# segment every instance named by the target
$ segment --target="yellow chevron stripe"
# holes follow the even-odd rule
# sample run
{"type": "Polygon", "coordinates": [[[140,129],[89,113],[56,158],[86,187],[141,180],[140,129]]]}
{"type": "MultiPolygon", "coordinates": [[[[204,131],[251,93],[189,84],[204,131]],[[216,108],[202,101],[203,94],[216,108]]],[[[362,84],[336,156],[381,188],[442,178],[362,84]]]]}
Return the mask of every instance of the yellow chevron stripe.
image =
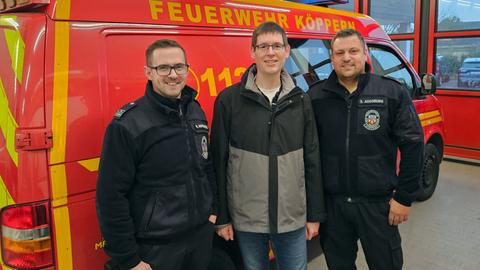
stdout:
{"type": "Polygon", "coordinates": [[[422,127],[434,124],[442,121],[443,120],[441,116],[433,118],[432,118],[422,121],[421,122],[422,127]]]}
{"type": "Polygon", "coordinates": [[[16,16],[0,16],[0,25],[6,25],[17,30],[8,29],[4,29],[5,38],[6,38],[7,45],[11,60],[11,64],[17,79],[22,84],[23,72],[24,58],[25,44],[18,29],[19,24],[16,21],[16,16]]]}
{"type": "Polygon", "coordinates": [[[441,115],[439,110],[434,110],[436,111],[432,111],[424,113],[418,114],[419,118],[421,121],[426,119],[428,118],[430,118],[441,115]]]}
{"type": "Polygon", "coordinates": [[[11,158],[16,166],[18,167],[18,154],[15,149],[15,131],[18,125],[13,116],[9,108],[8,100],[6,94],[3,84],[0,78],[0,129],[1,129],[5,139],[7,150],[11,158]]]}
{"type": "Polygon", "coordinates": [[[73,270],[72,255],[72,246],[71,239],[69,210],[67,206],[62,206],[64,207],[54,208],[53,212],[55,227],[55,235],[57,262],[57,269],[62,270],[73,270]]]}
{"type": "Polygon", "coordinates": [[[92,172],[98,171],[99,164],[100,158],[95,158],[91,159],[79,161],[77,162],[89,171],[92,172]]]}
{"type": "Polygon", "coordinates": [[[1,196],[0,197],[0,208],[2,208],[5,206],[15,204],[15,203],[12,197],[7,188],[3,179],[0,174],[0,189],[2,192],[1,196]]]}

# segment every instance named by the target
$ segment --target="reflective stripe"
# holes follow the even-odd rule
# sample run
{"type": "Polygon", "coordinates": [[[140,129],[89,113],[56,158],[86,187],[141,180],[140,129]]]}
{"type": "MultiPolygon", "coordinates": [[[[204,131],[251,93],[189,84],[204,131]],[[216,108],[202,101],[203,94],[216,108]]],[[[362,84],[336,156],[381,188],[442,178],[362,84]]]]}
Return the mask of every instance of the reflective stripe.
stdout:
{"type": "MultiPolygon", "coordinates": [[[[56,262],[57,270],[73,270],[71,229],[69,211],[68,206],[56,207],[56,206],[68,204],[67,195],[68,197],[66,173],[64,164],[65,160],[66,134],[68,105],[69,53],[69,36],[70,24],[67,22],[55,22],[55,28],[54,75],[52,121],[52,131],[54,138],[54,145],[51,151],[50,160],[51,164],[60,163],[60,165],[50,167],[53,198],[52,204],[53,208],[53,221],[55,225],[55,236],[56,262]]],[[[55,18],[61,20],[70,20],[70,0],[56,1],[56,9],[55,18]]]]}
{"type": "Polygon", "coordinates": [[[426,119],[429,118],[433,117],[438,116],[440,115],[440,111],[438,110],[434,110],[436,111],[432,111],[424,113],[418,114],[419,118],[421,121],[426,119]]]}
{"type": "Polygon", "coordinates": [[[6,143],[7,150],[11,158],[16,166],[18,167],[18,154],[15,149],[15,131],[18,125],[13,116],[9,108],[8,100],[6,94],[3,84],[0,78],[0,128],[4,136],[6,143]]]}
{"type": "Polygon", "coordinates": [[[66,132],[67,118],[68,95],[69,59],[69,23],[65,22],[55,22],[55,45],[54,68],[53,95],[52,126],[52,132],[54,137],[53,144],[50,155],[50,164],[64,163],[65,159],[66,132]]]}
{"type": "Polygon", "coordinates": [[[50,237],[50,231],[48,226],[42,228],[26,229],[18,229],[7,227],[9,226],[2,225],[2,236],[10,239],[19,241],[30,240],[37,240],[37,239],[50,237]]]}
{"type": "Polygon", "coordinates": [[[53,210],[55,226],[55,239],[57,263],[57,270],[69,270],[73,269],[72,254],[72,248],[70,226],[69,210],[66,206],[64,207],[56,208],[53,210]]]}
{"type": "Polygon", "coordinates": [[[95,158],[86,160],[78,161],[78,163],[89,171],[92,172],[98,171],[99,164],[100,158],[95,158]]]}
{"type": "Polygon", "coordinates": [[[60,1],[57,1],[56,4],[56,9],[55,18],[61,20],[66,20],[70,19],[70,11],[71,3],[70,5],[71,0],[64,0],[60,1]]]}
{"type": "Polygon", "coordinates": [[[25,44],[18,29],[19,24],[16,21],[16,16],[0,16],[0,25],[5,25],[10,26],[10,29],[4,29],[5,38],[6,40],[11,60],[11,65],[14,72],[18,81],[22,84],[23,72],[24,58],[25,44]]]}
{"type": "Polygon", "coordinates": [[[422,127],[434,124],[442,121],[443,120],[442,117],[434,117],[436,118],[432,118],[427,120],[421,121],[421,123],[422,127]]]}
{"type": "Polygon", "coordinates": [[[50,166],[51,183],[52,195],[52,206],[56,207],[57,206],[67,205],[67,193],[68,195],[67,186],[66,173],[64,164],[50,166]]]}

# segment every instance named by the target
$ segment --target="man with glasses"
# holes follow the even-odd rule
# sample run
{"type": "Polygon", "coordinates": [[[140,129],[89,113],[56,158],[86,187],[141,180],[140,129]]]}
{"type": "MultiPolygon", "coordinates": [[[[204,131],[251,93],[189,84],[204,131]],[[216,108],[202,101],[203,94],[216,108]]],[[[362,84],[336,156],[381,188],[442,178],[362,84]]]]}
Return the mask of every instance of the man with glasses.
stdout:
{"type": "Polygon", "coordinates": [[[188,66],[185,51],[178,43],[172,40],[159,40],[150,45],[146,51],[146,65],[144,71],[148,80],[144,96],[118,110],[106,130],[100,164],[97,188],[97,212],[101,230],[106,243],[105,251],[112,259],[109,264],[110,268],[144,270],[156,269],[175,270],[206,269],[209,262],[214,229],[216,205],[216,186],[213,171],[208,152],[208,127],[204,113],[195,99],[196,92],[186,85],[188,66]]]}
{"type": "Polygon", "coordinates": [[[252,36],[251,55],[255,63],[248,68],[240,82],[229,87],[219,94],[215,103],[211,135],[213,160],[218,183],[219,203],[217,226],[217,234],[226,240],[238,240],[246,270],[268,270],[269,241],[271,242],[278,270],[298,270],[307,268],[306,241],[317,235],[320,221],[326,216],[324,209],[322,184],[321,179],[318,141],[313,113],[309,97],[298,87],[290,76],[283,68],[290,51],[285,31],[274,22],[265,22],[255,29],[252,36]]]}

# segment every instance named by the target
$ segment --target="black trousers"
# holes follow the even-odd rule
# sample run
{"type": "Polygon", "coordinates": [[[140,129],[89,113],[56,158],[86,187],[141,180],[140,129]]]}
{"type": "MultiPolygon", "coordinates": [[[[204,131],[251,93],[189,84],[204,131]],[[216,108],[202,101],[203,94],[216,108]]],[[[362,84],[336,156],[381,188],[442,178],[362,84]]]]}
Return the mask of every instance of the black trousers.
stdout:
{"type": "Polygon", "coordinates": [[[357,241],[360,240],[370,270],[397,270],[402,269],[403,259],[400,234],[397,226],[392,226],[388,224],[389,205],[389,198],[360,198],[341,196],[327,196],[327,218],[326,222],[321,224],[320,229],[320,241],[326,260],[329,269],[334,270],[351,270],[356,269],[355,262],[358,250],[357,241]]]}
{"type": "Polygon", "coordinates": [[[149,263],[153,270],[187,270],[194,269],[203,270],[207,269],[211,257],[212,243],[212,239],[214,231],[214,227],[212,223],[208,222],[187,234],[166,240],[153,241],[149,240],[148,243],[142,242],[140,243],[139,252],[141,259],[146,262],[149,263]]]}

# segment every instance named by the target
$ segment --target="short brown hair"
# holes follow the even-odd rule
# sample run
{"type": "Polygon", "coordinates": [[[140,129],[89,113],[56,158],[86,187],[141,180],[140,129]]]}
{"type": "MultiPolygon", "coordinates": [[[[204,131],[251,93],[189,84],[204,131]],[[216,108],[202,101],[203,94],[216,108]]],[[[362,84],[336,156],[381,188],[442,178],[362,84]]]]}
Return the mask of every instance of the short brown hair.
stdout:
{"type": "Polygon", "coordinates": [[[163,40],[158,40],[151,44],[146,50],[146,63],[148,66],[153,53],[156,49],[163,48],[179,48],[183,51],[185,60],[185,63],[187,59],[185,50],[177,41],[168,39],[161,39],[163,40]]]}
{"type": "Polygon", "coordinates": [[[270,33],[278,33],[282,35],[282,38],[285,46],[289,45],[288,44],[288,41],[287,36],[285,31],[281,26],[276,23],[271,21],[267,21],[257,26],[253,32],[252,37],[252,42],[251,46],[255,49],[257,44],[256,44],[258,36],[263,34],[270,33]]]}
{"type": "Polygon", "coordinates": [[[361,43],[365,45],[365,41],[362,35],[357,31],[353,29],[347,28],[349,29],[345,29],[341,30],[335,34],[335,35],[332,39],[330,44],[332,49],[333,49],[333,45],[336,39],[340,38],[344,38],[352,36],[356,36],[361,42],[361,43]]]}

